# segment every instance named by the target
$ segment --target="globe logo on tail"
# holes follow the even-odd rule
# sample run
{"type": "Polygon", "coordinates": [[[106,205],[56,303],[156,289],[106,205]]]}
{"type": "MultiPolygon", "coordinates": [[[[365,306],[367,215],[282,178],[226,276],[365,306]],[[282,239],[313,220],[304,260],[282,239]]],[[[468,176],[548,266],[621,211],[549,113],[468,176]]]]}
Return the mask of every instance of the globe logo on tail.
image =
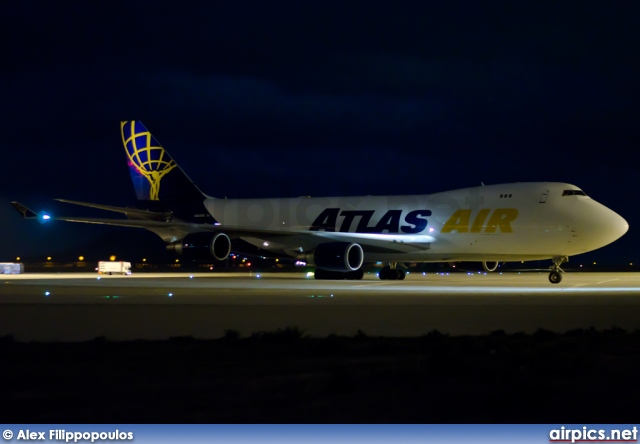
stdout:
{"type": "MultiPolygon", "coordinates": [[[[147,200],[159,200],[160,186],[161,179],[178,165],[175,162],[145,127],[139,121],[127,121],[121,123],[123,143],[129,160],[129,165],[132,170],[135,169],[137,173],[145,178],[149,183],[147,200]]],[[[147,194],[147,189],[143,190],[136,190],[139,193],[147,194]]]]}

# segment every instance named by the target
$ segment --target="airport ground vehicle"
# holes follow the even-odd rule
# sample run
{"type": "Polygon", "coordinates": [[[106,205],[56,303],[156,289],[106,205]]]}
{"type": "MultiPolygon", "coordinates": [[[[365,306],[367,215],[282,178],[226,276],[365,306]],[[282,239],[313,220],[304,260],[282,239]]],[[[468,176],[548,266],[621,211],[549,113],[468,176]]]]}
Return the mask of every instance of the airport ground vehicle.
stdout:
{"type": "Polygon", "coordinates": [[[100,261],[96,270],[97,270],[99,274],[106,274],[110,275],[114,274],[129,275],[131,274],[131,263],[123,261],[100,261]]]}
{"type": "Polygon", "coordinates": [[[0,263],[0,273],[3,274],[20,274],[24,273],[24,265],[21,263],[0,263]]]}

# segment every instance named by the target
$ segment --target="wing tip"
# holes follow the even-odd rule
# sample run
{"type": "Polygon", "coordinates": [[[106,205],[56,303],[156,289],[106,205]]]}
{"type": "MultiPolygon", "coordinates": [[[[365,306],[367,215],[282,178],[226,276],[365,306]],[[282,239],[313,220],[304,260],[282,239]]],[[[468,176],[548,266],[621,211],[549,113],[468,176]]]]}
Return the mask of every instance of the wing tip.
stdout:
{"type": "Polygon", "coordinates": [[[33,219],[37,218],[37,214],[33,211],[24,205],[19,202],[15,201],[10,202],[14,208],[21,214],[23,218],[29,219],[33,219]]]}

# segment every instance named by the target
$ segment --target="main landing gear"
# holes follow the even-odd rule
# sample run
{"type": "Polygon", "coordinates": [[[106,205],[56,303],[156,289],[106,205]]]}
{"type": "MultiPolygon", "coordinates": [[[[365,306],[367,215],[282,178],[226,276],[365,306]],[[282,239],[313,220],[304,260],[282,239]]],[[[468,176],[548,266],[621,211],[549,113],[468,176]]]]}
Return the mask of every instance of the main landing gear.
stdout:
{"type": "Polygon", "coordinates": [[[390,265],[383,267],[380,271],[378,275],[380,280],[404,280],[406,276],[405,271],[397,267],[397,263],[391,263],[390,265]]]}
{"type": "Polygon", "coordinates": [[[549,275],[549,281],[553,284],[557,284],[561,282],[562,278],[561,273],[565,273],[560,267],[561,263],[568,262],[568,256],[559,256],[552,258],[553,264],[550,268],[552,270],[549,275]]]}

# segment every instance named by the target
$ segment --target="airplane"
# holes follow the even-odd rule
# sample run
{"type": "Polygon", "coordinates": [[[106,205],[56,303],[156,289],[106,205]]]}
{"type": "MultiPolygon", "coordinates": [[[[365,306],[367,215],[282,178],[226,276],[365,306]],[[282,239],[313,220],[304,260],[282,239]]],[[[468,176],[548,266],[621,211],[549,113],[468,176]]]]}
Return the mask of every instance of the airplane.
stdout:
{"type": "Polygon", "coordinates": [[[481,186],[423,195],[415,195],[233,199],[210,197],[201,191],[140,121],[123,121],[121,125],[121,134],[138,203],[135,209],[61,199],[57,201],[123,214],[127,219],[105,218],[55,217],[43,213],[39,215],[17,202],[11,203],[26,218],[112,225],[147,229],[159,236],[166,244],[167,249],[193,260],[225,260],[231,252],[297,259],[315,266],[315,279],[362,279],[364,263],[387,263],[378,273],[381,280],[403,280],[406,275],[404,262],[480,262],[486,271],[495,271],[502,262],[552,259],[548,281],[555,285],[562,281],[562,265],[571,256],[598,249],[619,239],[629,228],[624,218],[589,197],[579,188],[568,183],[546,182],[511,183],[481,186]]]}

